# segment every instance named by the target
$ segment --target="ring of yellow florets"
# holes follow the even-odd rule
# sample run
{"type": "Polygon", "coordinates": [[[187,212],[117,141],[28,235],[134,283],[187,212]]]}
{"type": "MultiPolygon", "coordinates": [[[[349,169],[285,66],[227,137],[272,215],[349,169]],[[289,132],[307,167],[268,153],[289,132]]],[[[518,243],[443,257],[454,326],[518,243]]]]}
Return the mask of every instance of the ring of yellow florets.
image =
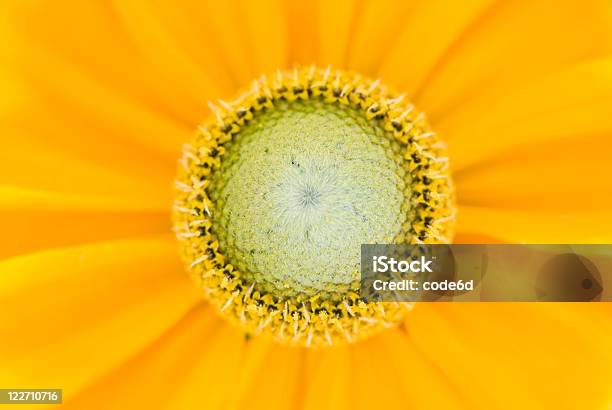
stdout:
{"type": "Polygon", "coordinates": [[[255,282],[248,283],[219,250],[219,243],[211,231],[215,205],[210,199],[207,191],[212,173],[219,169],[225,151],[224,144],[232,140],[259,111],[274,109],[275,102],[316,99],[332,104],[341,104],[361,111],[367,119],[376,122],[405,147],[405,167],[410,178],[411,198],[410,223],[402,229],[409,234],[403,239],[407,243],[447,243],[450,239],[454,223],[454,199],[444,144],[428,127],[422,114],[378,82],[345,72],[305,68],[279,73],[271,78],[264,77],[254,82],[252,88],[230,103],[220,101],[218,106],[211,105],[214,115],[209,122],[200,127],[192,142],[185,146],[175,186],[177,190],[173,216],[176,235],[183,243],[183,253],[191,273],[201,286],[212,303],[229,319],[240,324],[248,334],[268,333],[279,341],[308,346],[331,344],[337,341],[352,342],[366,337],[398,322],[410,304],[368,302],[355,291],[322,301],[320,295],[291,297],[260,292],[255,282]]]}

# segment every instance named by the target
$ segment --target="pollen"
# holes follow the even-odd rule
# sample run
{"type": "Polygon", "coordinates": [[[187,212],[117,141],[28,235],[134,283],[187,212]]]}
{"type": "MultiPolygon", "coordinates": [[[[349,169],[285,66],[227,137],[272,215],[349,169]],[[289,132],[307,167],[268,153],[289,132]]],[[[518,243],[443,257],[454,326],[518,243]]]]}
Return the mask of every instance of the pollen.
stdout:
{"type": "Polygon", "coordinates": [[[179,167],[173,216],[175,229],[189,272],[221,314],[242,328],[248,336],[264,334],[284,343],[311,347],[355,342],[396,324],[412,308],[412,304],[370,301],[359,295],[360,245],[364,243],[448,243],[452,236],[455,215],[454,194],[444,144],[426,123],[424,115],[399,95],[380,83],[349,72],[326,70],[310,67],[278,72],[258,79],[233,101],[211,104],[212,117],[199,127],[191,142],[185,145],[179,167]]]}

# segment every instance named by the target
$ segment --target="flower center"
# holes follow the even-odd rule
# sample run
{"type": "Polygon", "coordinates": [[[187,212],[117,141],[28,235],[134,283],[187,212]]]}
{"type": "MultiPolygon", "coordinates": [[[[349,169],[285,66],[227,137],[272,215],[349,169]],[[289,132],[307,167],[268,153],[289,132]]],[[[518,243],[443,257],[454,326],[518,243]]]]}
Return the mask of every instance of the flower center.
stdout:
{"type": "Polygon", "coordinates": [[[278,291],[287,294],[348,291],[351,283],[358,280],[361,243],[392,243],[398,235],[407,217],[410,196],[399,142],[389,139],[385,130],[353,109],[313,100],[293,102],[280,101],[274,108],[259,115],[241,130],[233,141],[227,144],[221,167],[213,176],[209,192],[212,202],[218,204],[212,228],[219,241],[219,248],[246,278],[255,281],[268,291],[278,291]]]}
{"type": "Polygon", "coordinates": [[[448,242],[452,231],[454,216],[454,200],[444,145],[424,122],[424,116],[381,84],[350,74],[312,68],[277,73],[275,77],[256,80],[251,88],[231,103],[219,102],[220,107],[212,106],[215,115],[201,127],[192,142],[185,147],[176,183],[177,193],[173,217],[178,239],[182,241],[184,257],[191,273],[212,303],[231,320],[243,327],[248,334],[266,333],[283,342],[309,346],[359,340],[401,320],[409,305],[371,302],[359,296],[360,245],[364,243],[415,243],[448,242]]]}

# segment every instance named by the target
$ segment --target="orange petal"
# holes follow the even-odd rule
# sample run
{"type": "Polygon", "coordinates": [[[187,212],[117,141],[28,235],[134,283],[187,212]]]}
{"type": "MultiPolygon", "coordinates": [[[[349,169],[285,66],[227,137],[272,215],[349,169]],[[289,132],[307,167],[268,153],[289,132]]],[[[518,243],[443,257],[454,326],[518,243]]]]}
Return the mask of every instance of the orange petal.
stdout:
{"type": "MultiPolygon", "coordinates": [[[[191,23],[204,34],[196,37],[197,43],[194,48],[195,52],[203,47],[207,49],[214,48],[219,52],[213,63],[217,63],[231,76],[234,85],[247,85],[252,80],[254,75],[251,64],[248,43],[244,41],[242,29],[237,15],[243,13],[234,2],[226,1],[204,0],[200,1],[184,0],[179,3],[179,8],[185,11],[185,14],[191,18],[191,23]]],[[[207,65],[211,64],[211,56],[200,55],[207,65]]],[[[234,97],[235,89],[232,89],[230,95],[218,95],[215,97],[234,97]]]]}
{"type": "Polygon", "coordinates": [[[361,5],[360,0],[341,0],[335,1],[317,0],[317,5],[318,15],[316,32],[318,41],[317,46],[317,58],[316,63],[323,67],[330,65],[335,68],[347,68],[348,51],[350,46],[355,24],[356,16],[361,5]]]}
{"type": "Polygon", "coordinates": [[[190,38],[188,17],[195,23],[197,15],[188,16],[181,13],[176,7],[162,4],[156,5],[135,1],[127,0],[111,2],[113,10],[126,30],[129,39],[133,41],[152,67],[158,70],[165,79],[169,79],[175,87],[179,89],[192,105],[200,108],[201,112],[205,111],[207,100],[219,96],[232,85],[230,80],[220,67],[211,60],[216,57],[214,47],[209,47],[210,41],[202,37],[197,43],[194,38],[190,38]]]}
{"type": "Polygon", "coordinates": [[[351,379],[355,377],[352,371],[352,360],[350,346],[344,345],[328,349],[311,349],[306,352],[307,358],[304,373],[303,400],[302,404],[304,409],[322,410],[327,409],[351,409],[351,379]]]}
{"type": "Polygon", "coordinates": [[[61,138],[66,138],[75,123],[76,126],[94,128],[93,134],[105,133],[108,139],[96,141],[86,134],[77,135],[81,144],[86,140],[105,148],[104,153],[113,154],[112,148],[139,147],[144,151],[148,149],[159,156],[163,155],[167,158],[174,158],[183,142],[196,124],[184,124],[161,115],[145,104],[141,104],[98,81],[83,67],[57,58],[52,49],[34,44],[30,44],[16,55],[9,56],[8,61],[9,66],[15,73],[16,80],[25,82],[29,92],[28,98],[10,118],[9,125],[24,127],[17,130],[39,127],[43,135],[55,132],[61,138]],[[53,125],[57,124],[58,128],[45,131],[43,127],[53,125]],[[44,61],[45,71],[40,70],[40,61],[44,61]]]}
{"type": "Polygon", "coordinates": [[[265,408],[271,400],[257,402],[247,395],[247,391],[265,383],[265,379],[254,377],[263,370],[272,371],[270,357],[280,354],[274,351],[278,346],[272,345],[270,341],[260,338],[248,341],[240,331],[221,319],[206,305],[200,305],[190,312],[165,334],[137,355],[93,384],[68,403],[68,408],[125,408],[144,407],[149,409],[164,408],[216,408],[235,409],[241,399],[249,401],[249,408],[257,408],[258,403],[265,408]]]}
{"type": "MultiPolygon", "coordinates": [[[[200,303],[189,311],[158,338],[124,363],[109,372],[82,391],[66,400],[66,407],[77,409],[102,409],[111,407],[116,409],[143,408],[168,408],[168,402],[192,372],[194,362],[199,360],[209,351],[208,347],[217,340],[216,333],[221,324],[220,320],[205,303],[200,303]]],[[[195,403],[200,394],[192,396],[195,403]]]]}
{"type": "MultiPolygon", "coordinates": [[[[503,94],[491,94],[464,105],[454,113],[437,124],[436,130],[447,137],[453,168],[458,170],[501,154],[510,149],[529,149],[528,144],[549,142],[569,138],[581,138],[606,135],[612,133],[612,118],[609,114],[609,106],[612,102],[612,57],[568,67],[559,72],[517,87],[503,94]]],[[[541,153],[546,156],[546,149],[541,153]]]]}
{"type": "Polygon", "coordinates": [[[590,138],[578,138],[544,144],[530,144],[524,147],[511,150],[501,155],[454,173],[459,203],[463,205],[521,210],[550,211],[561,212],[592,210],[606,211],[612,201],[612,169],[609,164],[612,145],[610,135],[590,138]]]}
{"type": "Polygon", "coordinates": [[[253,77],[270,73],[277,69],[285,67],[288,53],[288,44],[286,36],[286,28],[284,3],[280,0],[264,0],[255,2],[248,0],[237,0],[234,6],[237,11],[234,16],[238,23],[236,27],[242,33],[242,41],[247,43],[246,51],[250,62],[249,67],[253,77]]]}
{"type": "MultiPolygon", "coordinates": [[[[0,72],[0,84],[11,84],[12,88],[0,95],[0,106],[4,106],[0,132],[4,137],[3,148],[0,152],[0,183],[4,184],[71,193],[122,196],[130,198],[143,197],[152,202],[169,200],[169,189],[175,170],[175,159],[178,155],[181,139],[186,138],[190,131],[175,137],[174,154],[160,154],[146,145],[141,145],[125,137],[129,127],[118,125],[114,129],[100,118],[92,122],[87,112],[98,117],[94,101],[88,101],[85,109],[69,102],[69,98],[61,92],[62,97],[37,89],[21,75],[5,70],[0,72]]],[[[109,101],[103,112],[111,116],[115,102],[109,101]]],[[[142,119],[141,125],[154,128],[159,123],[142,119]]],[[[140,129],[138,139],[151,132],[140,129]]],[[[48,68],[52,69],[52,62],[47,60],[48,68]]],[[[126,122],[131,123],[131,118],[125,117],[126,122]]],[[[133,120],[138,124],[138,115],[133,120]]],[[[168,129],[161,127],[162,133],[168,129]]]]}
{"type": "Polygon", "coordinates": [[[58,386],[63,387],[66,400],[106,372],[115,367],[156,338],[199,300],[198,292],[182,271],[183,267],[176,255],[175,242],[169,238],[152,238],[110,242],[43,252],[7,260],[0,263],[0,302],[3,312],[2,326],[0,326],[0,350],[3,362],[0,377],[0,385],[39,388],[58,386]]]}
{"type": "Polygon", "coordinates": [[[287,38],[289,45],[287,61],[289,68],[296,64],[308,65],[317,61],[317,31],[319,16],[319,11],[315,2],[292,1],[286,1],[285,16],[287,32],[287,38]]]}
{"type": "Polygon", "coordinates": [[[351,408],[360,409],[370,409],[374,408],[387,409],[405,409],[409,392],[399,380],[390,357],[385,354],[381,354],[381,345],[379,340],[370,339],[356,345],[352,348],[351,361],[351,389],[353,393],[351,399],[351,408]]]}
{"type": "MultiPolygon", "coordinates": [[[[397,39],[398,33],[404,26],[415,5],[413,1],[381,0],[366,0],[358,4],[352,17],[352,35],[346,51],[347,67],[369,76],[377,76],[376,72],[382,58],[386,55],[397,39]]],[[[406,69],[406,61],[403,61],[402,68],[406,69]]]]}
{"type": "Polygon", "coordinates": [[[92,197],[12,188],[0,186],[0,224],[3,228],[4,238],[0,252],[0,259],[15,255],[46,249],[107,240],[167,233],[170,231],[170,218],[165,207],[156,208],[149,203],[103,197],[92,197]]]}
{"type": "MultiPolygon", "coordinates": [[[[505,90],[510,90],[531,78],[536,78],[575,63],[607,55],[612,51],[611,6],[608,0],[564,0],[562,8],[556,0],[520,1],[499,1],[455,39],[421,83],[415,97],[418,104],[436,120],[452,110],[461,108],[464,103],[480,93],[485,92],[489,95],[496,95],[505,90]]],[[[433,37],[437,29],[437,21],[430,23],[433,37]]],[[[485,113],[479,118],[487,117],[485,113]]]]}
{"type": "Polygon", "coordinates": [[[611,211],[592,212],[588,211],[559,213],[553,212],[535,212],[461,206],[458,211],[457,228],[459,232],[490,235],[513,243],[576,244],[587,243],[610,243],[612,239],[612,215],[611,211]]]}
{"type": "MultiPolygon", "coordinates": [[[[366,360],[367,356],[363,350],[369,348],[369,354],[373,360],[374,366],[370,374],[364,377],[371,380],[369,388],[364,385],[364,394],[368,394],[370,400],[375,401],[384,395],[389,397],[393,403],[392,408],[407,409],[468,409],[470,404],[457,390],[454,380],[449,379],[444,373],[443,367],[423,354],[418,346],[399,329],[391,329],[378,337],[365,343],[364,349],[356,345],[354,361],[358,362],[366,360]]],[[[359,403],[354,404],[360,408],[359,403]]]]}
{"type": "MultiPolygon", "coordinates": [[[[122,24],[121,15],[106,2],[97,1],[75,4],[60,3],[44,0],[26,5],[22,2],[15,2],[4,10],[6,25],[13,30],[6,45],[13,49],[16,59],[32,59],[27,55],[38,50],[44,50],[70,65],[76,66],[104,87],[130,100],[154,109],[162,116],[169,116],[181,122],[191,124],[200,120],[206,108],[206,98],[214,98],[215,90],[220,91],[233,86],[222,64],[210,64],[211,60],[221,61],[215,42],[207,40],[214,37],[200,18],[207,14],[194,12],[189,7],[193,2],[177,7],[175,2],[150,7],[150,18],[142,20],[142,9],[130,10],[126,25],[122,24]],[[132,26],[128,23],[135,21],[140,24],[134,38],[130,32],[132,26]],[[148,39],[148,45],[141,43],[142,39],[148,39]]],[[[36,64],[29,69],[52,74],[36,64]]]]}
{"type": "Polygon", "coordinates": [[[462,33],[486,18],[485,13],[495,0],[466,0],[459,2],[454,2],[446,0],[419,0],[402,3],[410,4],[411,8],[398,25],[399,17],[390,23],[399,30],[390,41],[377,45],[378,50],[388,50],[382,57],[379,69],[379,75],[387,82],[413,98],[420,85],[442,57],[455,43],[461,41],[462,33]]]}
{"type": "Polygon", "coordinates": [[[255,376],[255,372],[265,369],[269,373],[273,364],[267,356],[274,348],[269,341],[263,340],[247,341],[241,331],[225,322],[219,331],[211,337],[197,357],[192,359],[192,366],[186,378],[170,401],[168,407],[177,409],[195,407],[193,408],[212,409],[221,408],[228,409],[233,408],[240,399],[245,399],[245,393],[249,390],[260,385],[262,379],[255,376]],[[232,386],[227,385],[231,379],[232,386]]]}
{"type": "Polygon", "coordinates": [[[281,410],[299,407],[302,402],[303,388],[304,350],[280,345],[274,345],[265,356],[263,363],[256,372],[250,385],[241,399],[237,409],[249,408],[270,410],[277,409],[281,410]]]}
{"type": "Polygon", "coordinates": [[[406,321],[406,327],[415,344],[457,387],[474,409],[548,409],[605,408],[612,397],[608,381],[612,375],[611,328],[609,319],[586,304],[524,303],[440,303],[426,304],[418,304],[406,321]]]}
{"type": "Polygon", "coordinates": [[[463,232],[461,231],[456,233],[454,239],[453,237],[452,243],[457,244],[489,244],[504,243],[506,242],[494,236],[485,234],[474,233],[467,231],[463,232]]]}

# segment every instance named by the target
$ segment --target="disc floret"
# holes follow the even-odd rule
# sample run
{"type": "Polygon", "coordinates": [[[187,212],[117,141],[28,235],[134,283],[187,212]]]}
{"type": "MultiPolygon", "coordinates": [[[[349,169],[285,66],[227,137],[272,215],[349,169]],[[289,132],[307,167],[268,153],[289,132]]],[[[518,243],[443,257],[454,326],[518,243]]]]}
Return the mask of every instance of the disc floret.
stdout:
{"type": "MultiPolygon", "coordinates": [[[[454,220],[453,192],[444,145],[429,128],[422,113],[380,83],[350,73],[312,68],[302,68],[287,72],[280,71],[270,77],[263,77],[253,82],[252,87],[233,101],[211,105],[213,117],[200,127],[192,142],[184,147],[176,187],[177,192],[174,210],[174,224],[190,272],[222,314],[243,327],[248,334],[266,333],[283,342],[307,346],[330,345],[339,341],[354,342],[397,323],[411,304],[375,303],[360,297],[355,280],[346,282],[347,287],[333,287],[325,290],[301,288],[290,281],[279,283],[278,278],[266,278],[265,274],[236,268],[242,261],[233,253],[224,251],[228,246],[221,236],[220,213],[223,207],[218,178],[225,156],[232,155],[232,142],[240,139],[243,131],[265,113],[311,103],[321,106],[340,107],[380,130],[393,146],[393,161],[400,168],[401,183],[405,193],[400,203],[402,218],[390,242],[401,243],[426,243],[449,242],[454,220]]],[[[304,184],[303,195],[298,202],[301,207],[320,206],[321,194],[315,187],[304,184]]]]}

